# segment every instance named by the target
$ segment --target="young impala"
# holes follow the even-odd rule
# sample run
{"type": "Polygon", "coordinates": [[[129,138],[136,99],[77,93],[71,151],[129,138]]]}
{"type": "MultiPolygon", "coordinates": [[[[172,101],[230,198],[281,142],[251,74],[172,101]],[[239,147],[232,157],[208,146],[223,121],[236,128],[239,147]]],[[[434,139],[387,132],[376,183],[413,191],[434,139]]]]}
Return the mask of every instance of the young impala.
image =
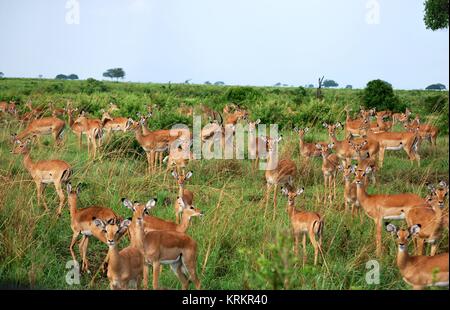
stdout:
{"type": "MultiPolygon", "coordinates": [[[[133,245],[140,249],[144,257],[144,269],[143,274],[144,284],[144,288],[147,288],[148,282],[148,264],[151,264],[153,268],[153,289],[159,289],[158,283],[160,270],[160,265],[168,264],[181,282],[183,289],[187,289],[189,285],[189,278],[193,281],[196,288],[200,290],[200,282],[197,276],[196,270],[197,260],[197,244],[194,240],[184,233],[175,231],[161,230],[155,230],[144,233],[144,213],[146,208],[138,207],[140,204],[136,201],[133,205],[133,213],[132,222],[130,226],[130,235],[133,245]]],[[[150,209],[155,203],[155,199],[150,199],[145,206],[150,209]]]]}
{"type": "Polygon", "coordinates": [[[404,219],[407,212],[412,208],[419,205],[423,205],[425,200],[416,194],[409,193],[393,194],[375,194],[369,195],[366,190],[365,177],[366,173],[370,172],[371,167],[367,167],[365,171],[361,170],[355,170],[355,177],[357,188],[357,200],[366,213],[368,217],[374,220],[376,228],[376,251],[378,256],[380,256],[382,252],[382,223],[383,219],[404,219]]]}
{"type": "Polygon", "coordinates": [[[316,148],[321,151],[322,161],[322,167],[321,167],[323,175],[324,181],[325,192],[324,193],[324,202],[328,201],[327,200],[327,194],[330,205],[336,196],[336,175],[338,170],[339,164],[339,160],[337,154],[331,153],[331,149],[335,146],[333,143],[326,145],[316,144],[316,148]]]}
{"type": "Polygon", "coordinates": [[[448,287],[449,283],[449,252],[429,257],[430,256],[409,256],[407,247],[410,239],[420,233],[421,228],[420,224],[413,225],[408,230],[400,229],[399,231],[395,225],[387,223],[386,226],[386,231],[396,235],[398,247],[397,264],[404,281],[416,290],[424,289],[425,287],[436,286],[448,287]]]}
{"type": "MultiPolygon", "coordinates": [[[[298,133],[299,141],[299,153],[303,158],[308,159],[312,157],[319,157],[321,156],[321,152],[316,147],[316,143],[306,143],[304,140],[304,135],[309,132],[309,128],[308,127],[302,128],[297,128],[297,127],[293,129],[298,133]]],[[[323,142],[318,142],[319,144],[324,145],[328,144],[329,143],[323,142]]]]}
{"type": "Polygon", "coordinates": [[[267,153],[266,143],[258,136],[257,131],[257,126],[260,122],[260,118],[255,121],[248,121],[248,155],[249,159],[254,159],[252,162],[252,170],[258,169],[259,165],[259,159],[265,157],[267,153]]]}
{"type": "Polygon", "coordinates": [[[433,147],[436,147],[436,142],[439,131],[440,130],[436,127],[429,124],[421,124],[418,116],[416,116],[416,118],[410,122],[412,123],[404,122],[404,128],[409,132],[414,132],[417,127],[418,129],[419,135],[423,141],[425,139],[429,141],[433,147]]]}
{"type": "Polygon", "coordinates": [[[125,220],[119,223],[112,219],[106,222],[100,219],[95,219],[94,223],[102,232],[109,248],[108,253],[108,267],[107,276],[112,290],[118,289],[139,288],[142,280],[144,264],[143,256],[141,251],[138,247],[129,246],[119,251],[118,248],[118,242],[127,229],[131,222],[130,220],[125,220]]]}
{"type": "Polygon", "coordinates": [[[359,203],[358,203],[356,191],[357,189],[355,180],[352,181],[351,176],[354,174],[355,170],[355,166],[349,166],[345,167],[339,166],[339,171],[340,169],[343,173],[344,183],[344,207],[345,211],[348,211],[350,207],[352,216],[354,216],[354,212],[356,211],[357,206],[359,210],[359,203]]]}
{"type": "Polygon", "coordinates": [[[354,119],[356,120],[351,119],[348,107],[345,107],[346,115],[346,121],[344,131],[344,137],[348,137],[349,134],[357,136],[361,135],[360,134],[360,128],[363,123],[366,122],[370,121],[370,117],[374,112],[374,110],[366,110],[362,108],[361,109],[360,111],[361,117],[360,119],[354,119]]]}
{"type": "Polygon", "coordinates": [[[274,188],[273,201],[273,220],[275,220],[278,186],[292,185],[295,178],[297,174],[297,168],[295,162],[289,159],[284,159],[278,160],[278,144],[282,138],[281,136],[277,138],[265,137],[264,136],[263,140],[266,144],[268,150],[266,168],[265,173],[266,184],[265,207],[265,212],[267,209],[268,203],[271,189],[274,188]]]}
{"type": "Polygon", "coordinates": [[[164,158],[163,163],[166,163],[167,167],[166,169],[166,173],[164,176],[164,183],[165,181],[166,175],[169,170],[174,169],[179,173],[184,174],[188,161],[193,160],[193,155],[191,151],[190,152],[190,148],[192,141],[185,140],[187,141],[180,141],[180,143],[172,143],[169,150],[169,155],[164,158]]]}
{"type": "MultiPolygon", "coordinates": [[[[160,230],[166,230],[175,231],[179,232],[184,233],[189,229],[190,222],[193,217],[199,217],[203,216],[203,212],[196,208],[192,205],[186,205],[183,200],[179,197],[177,197],[177,201],[180,207],[183,211],[181,218],[181,223],[176,223],[168,221],[149,215],[150,210],[154,208],[156,204],[156,198],[153,203],[148,205],[133,203],[129,200],[124,198],[122,202],[124,206],[139,214],[144,214],[143,218],[144,222],[144,232],[147,233],[151,231],[160,230]]],[[[135,233],[135,227],[130,227],[130,233],[135,233]]]]}
{"type": "Polygon", "coordinates": [[[92,154],[92,158],[96,158],[97,149],[101,144],[101,140],[103,136],[103,130],[102,123],[100,119],[93,119],[87,118],[86,114],[83,110],[73,124],[80,124],[84,133],[85,133],[87,137],[88,151],[89,156],[92,154]]]}
{"type": "Polygon", "coordinates": [[[104,111],[101,118],[102,126],[106,133],[106,138],[108,142],[109,137],[110,139],[111,132],[119,131],[126,132],[130,126],[133,121],[131,118],[119,117],[117,117],[113,118],[108,111],[104,111]]]}
{"type": "Polygon", "coordinates": [[[406,214],[406,221],[409,227],[417,224],[421,224],[421,229],[419,234],[414,238],[415,250],[415,254],[422,255],[423,252],[424,242],[431,244],[431,256],[435,255],[437,250],[443,224],[443,211],[445,200],[448,193],[448,186],[445,182],[441,181],[442,187],[436,188],[432,185],[427,185],[431,191],[431,195],[427,199],[425,206],[420,206],[410,209],[406,214]]]}
{"type": "Polygon", "coordinates": [[[114,211],[108,208],[99,206],[92,206],[80,209],[77,208],[77,200],[82,188],[79,184],[76,188],[72,188],[72,186],[69,182],[67,185],[68,201],[71,223],[70,225],[73,233],[71,242],[69,248],[71,254],[74,261],[76,261],[76,257],[73,248],[79,235],[82,235],[79,245],[80,254],[82,261],[82,271],[86,271],[89,272],[89,263],[87,257],[87,252],[89,240],[89,237],[92,236],[104,243],[106,243],[106,238],[93,222],[93,219],[98,219],[107,222],[110,220],[116,220],[119,218],[114,211]]]}
{"type": "Polygon", "coordinates": [[[356,156],[354,151],[352,148],[348,139],[345,139],[341,141],[337,140],[336,133],[336,129],[342,128],[342,124],[339,122],[333,125],[325,123],[322,125],[327,129],[330,140],[336,153],[335,155],[341,160],[343,166],[347,166],[351,164],[351,160],[356,156]]]}
{"type": "MultiPolygon", "coordinates": [[[[193,173],[192,171],[187,172],[189,173],[183,174],[179,174],[174,170],[173,172],[172,170],[172,175],[176,181],[179,189],[178,193],[178,197],[181,197],[184,202],[184,204],[191,206],[193,205],[193,200],[194,196],[193,192],[185,188],[185,184],[187,180],[188,180],[192,177],[193,173]]],[[[176,224],[180,223],[181,215],[183,211],[183,209],[179,203],[177,198],[177,200],[175,203],[174,207],[176,218],[176,224]]]]}
{"type": "Polygon", "coordinates": [[[323,219],[320,214],[316,213],[316,212],[300,211],[295,208],[295,198],[299,195],[304,192],[304,187],[296,190],[289,186],[282,188],[282,192],[288,199],[287,211],[291,222],[292,230],[294,237],[294,250],[296,255],[298,255],[298,244],[301,236],[302,237],[303,257],[303,265],[305,264],[307,259],[306,248],[306,235],[308,235],[310,241],[314,248],[314,265],[317,265],[318,254],[321,249],[322,243],[322,235],[324,223],[323,219]]]}
{"type": "Polygon", "coordinates": [[[357,157],[358,165],[355,169],[365,171],[367,167],[371,168],[369,173],[366,174],[366,179],[365,181],[368,185],[368,181],[369,175],[373,183],[376,184],[376,179],[377,163],[375,158],[370,156],[370,152],[364,149],[368,143],[367,139],[360,143],[354,143],[350,138],[349,142],[355,153],[357,157]]]}
{"type": "Polygon", "coordinates": [[[31,175],[36,185],[38,205],[42,199],[46,212],[48,209],[47,205],[43,196],[44,189],[47,184],[54,184],[57,193],[59,198],[59,207],[57,211],[57,215],[60,216],[65,202],[65,197],[62,185],[68,182],[72,174],[72,168],[67,162],[60,160],[48,160],[32,161],[30,154],[30,146],[31,140],[27,139],[24,143],[19,140],[15,140],[15,145],[12,154],[24,154],[23,163],[25,167],[31,175]]]}
{"type": "Polygon", "coordinates": [[[68,107],[67,110],[68,119],[69,127],[76,136],[77,136],[78,146],[81,150],[82,144],[82,135],[83,133],[87,134],[84,130],[83,132],[83,126],[79,123],[75,123],[74,112],[78,112],[78,108],[74,108],[68,107]]]}

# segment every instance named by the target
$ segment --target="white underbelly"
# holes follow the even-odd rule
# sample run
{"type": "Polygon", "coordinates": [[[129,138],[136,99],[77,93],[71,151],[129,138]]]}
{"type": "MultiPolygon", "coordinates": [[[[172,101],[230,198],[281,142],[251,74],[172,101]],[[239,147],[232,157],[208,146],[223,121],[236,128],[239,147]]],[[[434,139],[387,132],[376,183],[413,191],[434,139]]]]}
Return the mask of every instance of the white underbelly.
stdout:
{"type": "Polygon", "coordinates": [[[386,147],[386,150],[392,150],[397,151],[403,149],[403,145],[398,145],[400,146],[394,146],[386,147]]]}

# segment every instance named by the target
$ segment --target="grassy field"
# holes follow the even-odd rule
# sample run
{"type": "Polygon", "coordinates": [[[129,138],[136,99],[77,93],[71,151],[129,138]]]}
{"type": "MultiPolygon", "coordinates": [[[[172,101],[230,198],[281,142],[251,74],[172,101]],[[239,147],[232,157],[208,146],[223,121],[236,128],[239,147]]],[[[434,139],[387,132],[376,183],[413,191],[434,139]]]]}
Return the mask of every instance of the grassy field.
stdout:
{"type": "MultiPolygon", "coordinates": [[[[307,165],[298,157],[298,142],[291,126],[312,126],[312,132],[306,138],[313,141],[327,139],[325,131],[320,125],[322,121],[345,121],[343,106],[349,104],[355,112],[361,103],[359,90],[325,90],[325,99],[319,103],[313,96],[313,89],[301,94],[297,88],[254,88],[211,86],[114,83],[78,81],[70,82],[57,82],[49,80],[3,79],[0,83],[0,100],[16,99],[22,112],[27,99],[32,98],[34,105],[46,106],[51,100],[58,106],[64,106],[67,99],[95,115],[112,100],[121,108],[117,115],[134,117],[137,111],[145,112],[145,104],[155,103],[161,106],[150,122],[150,128],[166,128],[178,121],[193,122],[174,110],[181,102],[194,106],[203,103],[219,110],[225,104],[231,101],[239,102],[249,110],[251,119],[261,118],[263,123],[279,123],[284,138],[280,148],[297,163],[299,174],[295,184],[305,187],[305,194],[296,199],[298,208],[320,212],[325,218],[323,253],[318,266],[312,266],[313,248],[308,244],[308,263],[303,267],[300,258],[294,257],[285,197],[279,196],[276,220],[272,221],[270,212],[265,219],[263,201],[265,187],[264,172],[252,172],[249,160],[204,160],[190,162],[189,168],[194,174],[186,187],[195,192],[195,205],[206,213],[204,217],[194,219],[188,232],[198,243],[198,270],[203,289],[407,289],[395,264],[396,250],[393,238],[383,231],[384,256],[379,259],[375,256],[375,230],[373,222],[364,215],[362,220],[343,211],[342,174],[338,174],[338,197],[332,206],[325,206],[317,200],[324,191],[320,159],[314,159],[307,165]],[[366,262],[377,259],[380,266],[380,284],[366,284],[366,262]]],[[[0,128],[0,285],[40,288],[77,289],[107,289],[108,282],[105,276],[98,275],[90,288],[92,274],[81,274],[81,284],[69,286],[66,282],[66,262],[72,259],[68,248],[71,239],[70,216],[66,206],[60,219],[56,218],[57,196],[52,186],[46,188],[45,196],[51,210],[47,214],[37,203],[35,185],[22,163],[22,156],[11,154],[10,134],[21,129],[16,121],[2,119],[0,128]]],[[[58,158],[67,161],[74,169],[72,184],[85,183],[79,202],[79,208],[97,204],[110,207],[125,218],[132,215],[119,201],[123,197],[143,202],[152,197],[158,197],[157,207],[152,213],[162,218],[173,220],[173,202],[177,194],[177,187],[170,177],[163,183],[163,174],[147,175],[145,156],[136,143],[133,133],[115,135],[110,146],[105,146],[95,161],[88,159],[86,146],[80,151],[70,130],[66,130],[64,147],[54,150],[51,138],[44,138],[42,145],[32,147],[32,159],[58,158]]],[[[432,150],[428,142],[421,143],[422,166],[411,165],[403,152],[388,152],[376,186],[370,185],[369,193],[388,193],[413,192],[425,196],[427,192],[424,183],[448,179],[448,92],[396,91],[402,102],[441,129],[437,150],[432,150]]],[[[89,246],[88,256],[94,273],[107,253],[107,246],[93,239],[89,246]]],[[[181,288],[175,275],[165,267],[160,279],[162,287],[181,288]]],[[[440,242],[439,252],[448,252],[448,231],[440,242]]],[[[121,247],[129,243],[124,237],[121,247]]]]}

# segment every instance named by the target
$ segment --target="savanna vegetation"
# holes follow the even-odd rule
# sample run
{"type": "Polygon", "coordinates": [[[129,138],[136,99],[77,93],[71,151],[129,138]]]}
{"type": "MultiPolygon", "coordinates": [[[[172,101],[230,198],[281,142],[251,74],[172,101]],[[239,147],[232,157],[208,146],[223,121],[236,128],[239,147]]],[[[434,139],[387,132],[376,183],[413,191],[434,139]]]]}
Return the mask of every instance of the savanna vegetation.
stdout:
{"type": "MultiPolygon", "coordinates": [[[[312,247],[308,244],[308,262],[303,266],[301,258],[294,255],[289,219],[286,211],[287,199],[279,195],[275,222],[271,215],[264,217],[265,180],[263,171],[253,172],[249,160],[192,160],[187,167],[194,172],[186,187],[195,193],[195,206],[205,212],[204,218],[194,218],[187,233],[198,242],[198,271],[203,289],[409,289],[403,281],[395,262],[397,250],[392,236],[383,231],[383,257],[375,256],[374,223],[365,215],[353,217],[344,210],[342,173],[338,174],[337,199],[328,207],[320,199],[324,189],[320,157],[306,163],[299,158],[297,134],[292,130],[295,126],[312,128],[304,138],[308,141],[329,141],[322,123],[345,122],[344,106],[350,107],[355,115],[361,105],[400,112],[407,107],[422,120],[440,128],[435,151],[426,140],[420,146],[421,166],[411,165],[404,153],[388,151],[376,185],[370,185],[369,192],[392,193],[413,192],[425,197],[427,190],[425,183],[448,179],[448,92],[416,90],[391,90],[385,81],[373,82],[366,90],[350,89],[322,89],[322,100],[316,99],[316,90],[302,87],[250,87],[213,85],[114,83],[94,80],[74,81],[31,79],[1,79],[0,84],[0,101],[15,101],[19,114],[28,111],[24,104],[30,99],[35,107],[65,107],[67,101],[98,118],[111,101],[120,108],[112,114],[136,119],[136,113],[146,113],[146,106],[155,104],[159,107],[149,120],[149,129],[169,128],[178,122],[192,126],[192,119],[176,111],[179,106],[191,106],[200,113],[200,103],[220,112],[226,104],[233,102],[248,110],[250,120],[260,119],[263,124],[277,124],[283,135],[280,152],[295,161],[299,172],[295,180],[296,186],[305,188],[305,192],[297,198],[297,208],[321,213],[325,222],[322,251],[317,267],[312,264],[312,247]],[[376,259],[380,267],[380,284],[368,284],[366,280],[367,262],[376,259]]],[[[1,115],[0,136],[0,286],[72,289],[107,289],[108,281],[104,275],[96,273],[107,252],[107,246],[95,240],[90,242],[88,257],[91,263],[91,274],[82,273],[79,285],[67,285],[66,280],[66,264],[71,258],[68,248],[72,234],[68,209],[64,208],[61,218],[56,217],[58,197],[50,185],[44,194],[51,211],[47,212],[37,205],[35,184],[23,166],[21,155],[12,155],[10,135],[22,129],[20,123],[12,117],[1,115]]],[[[70,130],[65,130],[63,147],[54,148],[52,138],[46,137],[32,147],[32,159],[58,158],[67,161],[73,168],[72,184],[83,184],[78,207],[101,205],[109,207],[125,218],[132,215],[121,203],[122,196],[145,203],[151,197],[158,198],[157,207],[150,212],[164,219],[173,220],[173,204],[176,198],[178,187],[169,175],[164,182],[164,173],[147,174],[145,155],[131,132],[115,134],[110,142],[102,146],[96,160],[88,159],[85,137],[83,150],[78,149],[76,138],[70,130]]],[[[180,284],[169,268],[164,268],[160,281],[163,287],[180,288],[180,284]]],[[[448,252],[448,231],[439,242],[439,252],[448,252]]],[[[393,131],[403,131],[402,125],[396,124],[393,131]]],[[[125,247],[129,240],[123,237],[121,247],[125,247]]]]}

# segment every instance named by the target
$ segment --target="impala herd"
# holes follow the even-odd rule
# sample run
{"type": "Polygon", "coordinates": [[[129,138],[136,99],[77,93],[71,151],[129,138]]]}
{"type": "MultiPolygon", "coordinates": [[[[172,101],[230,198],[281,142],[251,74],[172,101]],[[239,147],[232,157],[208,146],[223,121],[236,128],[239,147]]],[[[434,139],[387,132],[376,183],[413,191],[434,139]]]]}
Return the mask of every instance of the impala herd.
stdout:
{"type": "MultiPolygon", "coordinates": [[[[12,135],[13,154],[23,154],[23,163],[36,184],[38,205],[42,202],[47,210],[43,194],[46,184],[53,184],[59,197],[58,217],[65,203],[65,187],[70,214],[70,224],[73,234],[69,249],[73,260],[77,260],[73,246],[78,242],[82,271],[89,272],[88,243],[91,235],[108,246],[107,263],[107,275],[112,289],[148,288],[148,265],[153,267],[153,289],[159,288],[158,280],[162,265],[169,265],[180,281],[183,289],[187,289],[191,280],[198,290],[201,282],[197,275],[197,243],[187,233],[191,218],[204,215],[194,204],[194,193],[185,187],[194,172],[185,170],[189,160],[193,159],[191,149],[192,135],[189,129],[179,129],[174,133],[169,130],[149,130],[146,124],[149,117],[157,110],[158,106],[148,106],[146,115],[137,114],[138,119],[110,116],[120,109],[112,102],[102,113],[101,119],[90,118],[84,111],[78,111],[69,101],[65,109],[56,109],[50,103],[51,117],[42,116],[48,111],[33,107],[30,100],[26,106],[30,111],[19,115],[15,102],[0,102],[0,116],[9,115],[18,119],[25,127],[21,133],[12,135]],[[149,215],[158,202],[153,198],[144,203],[122,198],[122,205],[133,213],[131,219],[124,219],[109,208],[102,206],[93,206],[77,209],[77,200],[82,186],[73,187],[70,181],[73,171],[70,164],[56,159],[33,161],[30,154],[32,141],[51,134],[58,148],[63,142],[63,133],[66,126],[63,115],[67,115],[69,129],[77,136],[78,146],[82,148],[82,137],[86,136],[89,157],[95,158],[102,143],[107,143],[114,132],[134,132],[135,138],[146,154],[149,175],[162,170],[162,165],[167,164],[165,176],[169,170],[178,187],[177,198],[174,203],[174,222],[149,215]],[[119,241],[126,234],[130,241],[129,246],[119,250],[119,241]]],[[[419,116],[410,121],[411,111],[396,113],[361,108],[358,118],[351,118],[351,110],[346,107],[346,123],[323,124],[329,137],[328,141],[305,142],[309,128],[294,128],[298,136],[300,164],[308,166],[314,157],[321,161],[324,184],[323,203],[331,205],[337,202],[336,180],[340,171],[343,175],[343,199],[346,212],[359,213],[361,221],[363,212],[374,221],[376,254],[382,256],[382,236],[383,224],[387,231],[397,236],[398,244],[397,264],[404,281],[416,289],[432,286],[448,286],[449,268],[448,253],[437,254],[443,228],[448,226],[448,216],[443,209],[449,188],[445,181],[440,181],[437,186],[428,183],[429,195],[425,198],[413,193],[381,194],[368,194],[367,189],[370,182],[376,183],[376,175],[382,172],[385,150],[405,151],[410,161],[420,165],[419,148],[423,140],[428,140],[435,149],[438,129],[431,125],[421,123],[419,116]],[[383,221],[404,219],[409,228],[405,230],[383,221]],[[408,254],[408,243],[412,238],[414,245],[414,257],[408,254]],[[392,131],[395,122],[402,123],[405,131],[392,131]],[[344,140],[337,139],[337,131],[344,129],[344,140]],[[425,244],[431,244],[430,256],[426,256],[425,244]]],[[[201,132],[202,142],[214,138],[217,131],[223,144],[226,128],[233,130],[238,122],[247,122],[250,139],[248,150],[253,159],[252,170],[255,174],[262,151],[258,146],[262,143],[268,168],[264,173],[266,184],[264,217],[266,217],[270,195],[273,189],[273,221],[276,213],[278,190],[287,197],[287,213],[291,223],[294,241],[294,250],[297,255],[302,238],[303,264],[307,261],[306,236],[314,248],[314,266],[318,263],[319,253],[322,253],[322,237],[325,225],[324,216],[316,212],[309,212],[295,208],[295,199],[306,190],[293,185],[299,178],[297,164],[288,154],[278,159],[278,147],[283,137],[255,136],[260,119],[250,121],[248,111],[236,105],[227,105],[221,113],[202,105],[202,111],[211,121],[201,132]]],[[[179,113],[193,115],[193,108],[182,104],[179,113]]]]}

